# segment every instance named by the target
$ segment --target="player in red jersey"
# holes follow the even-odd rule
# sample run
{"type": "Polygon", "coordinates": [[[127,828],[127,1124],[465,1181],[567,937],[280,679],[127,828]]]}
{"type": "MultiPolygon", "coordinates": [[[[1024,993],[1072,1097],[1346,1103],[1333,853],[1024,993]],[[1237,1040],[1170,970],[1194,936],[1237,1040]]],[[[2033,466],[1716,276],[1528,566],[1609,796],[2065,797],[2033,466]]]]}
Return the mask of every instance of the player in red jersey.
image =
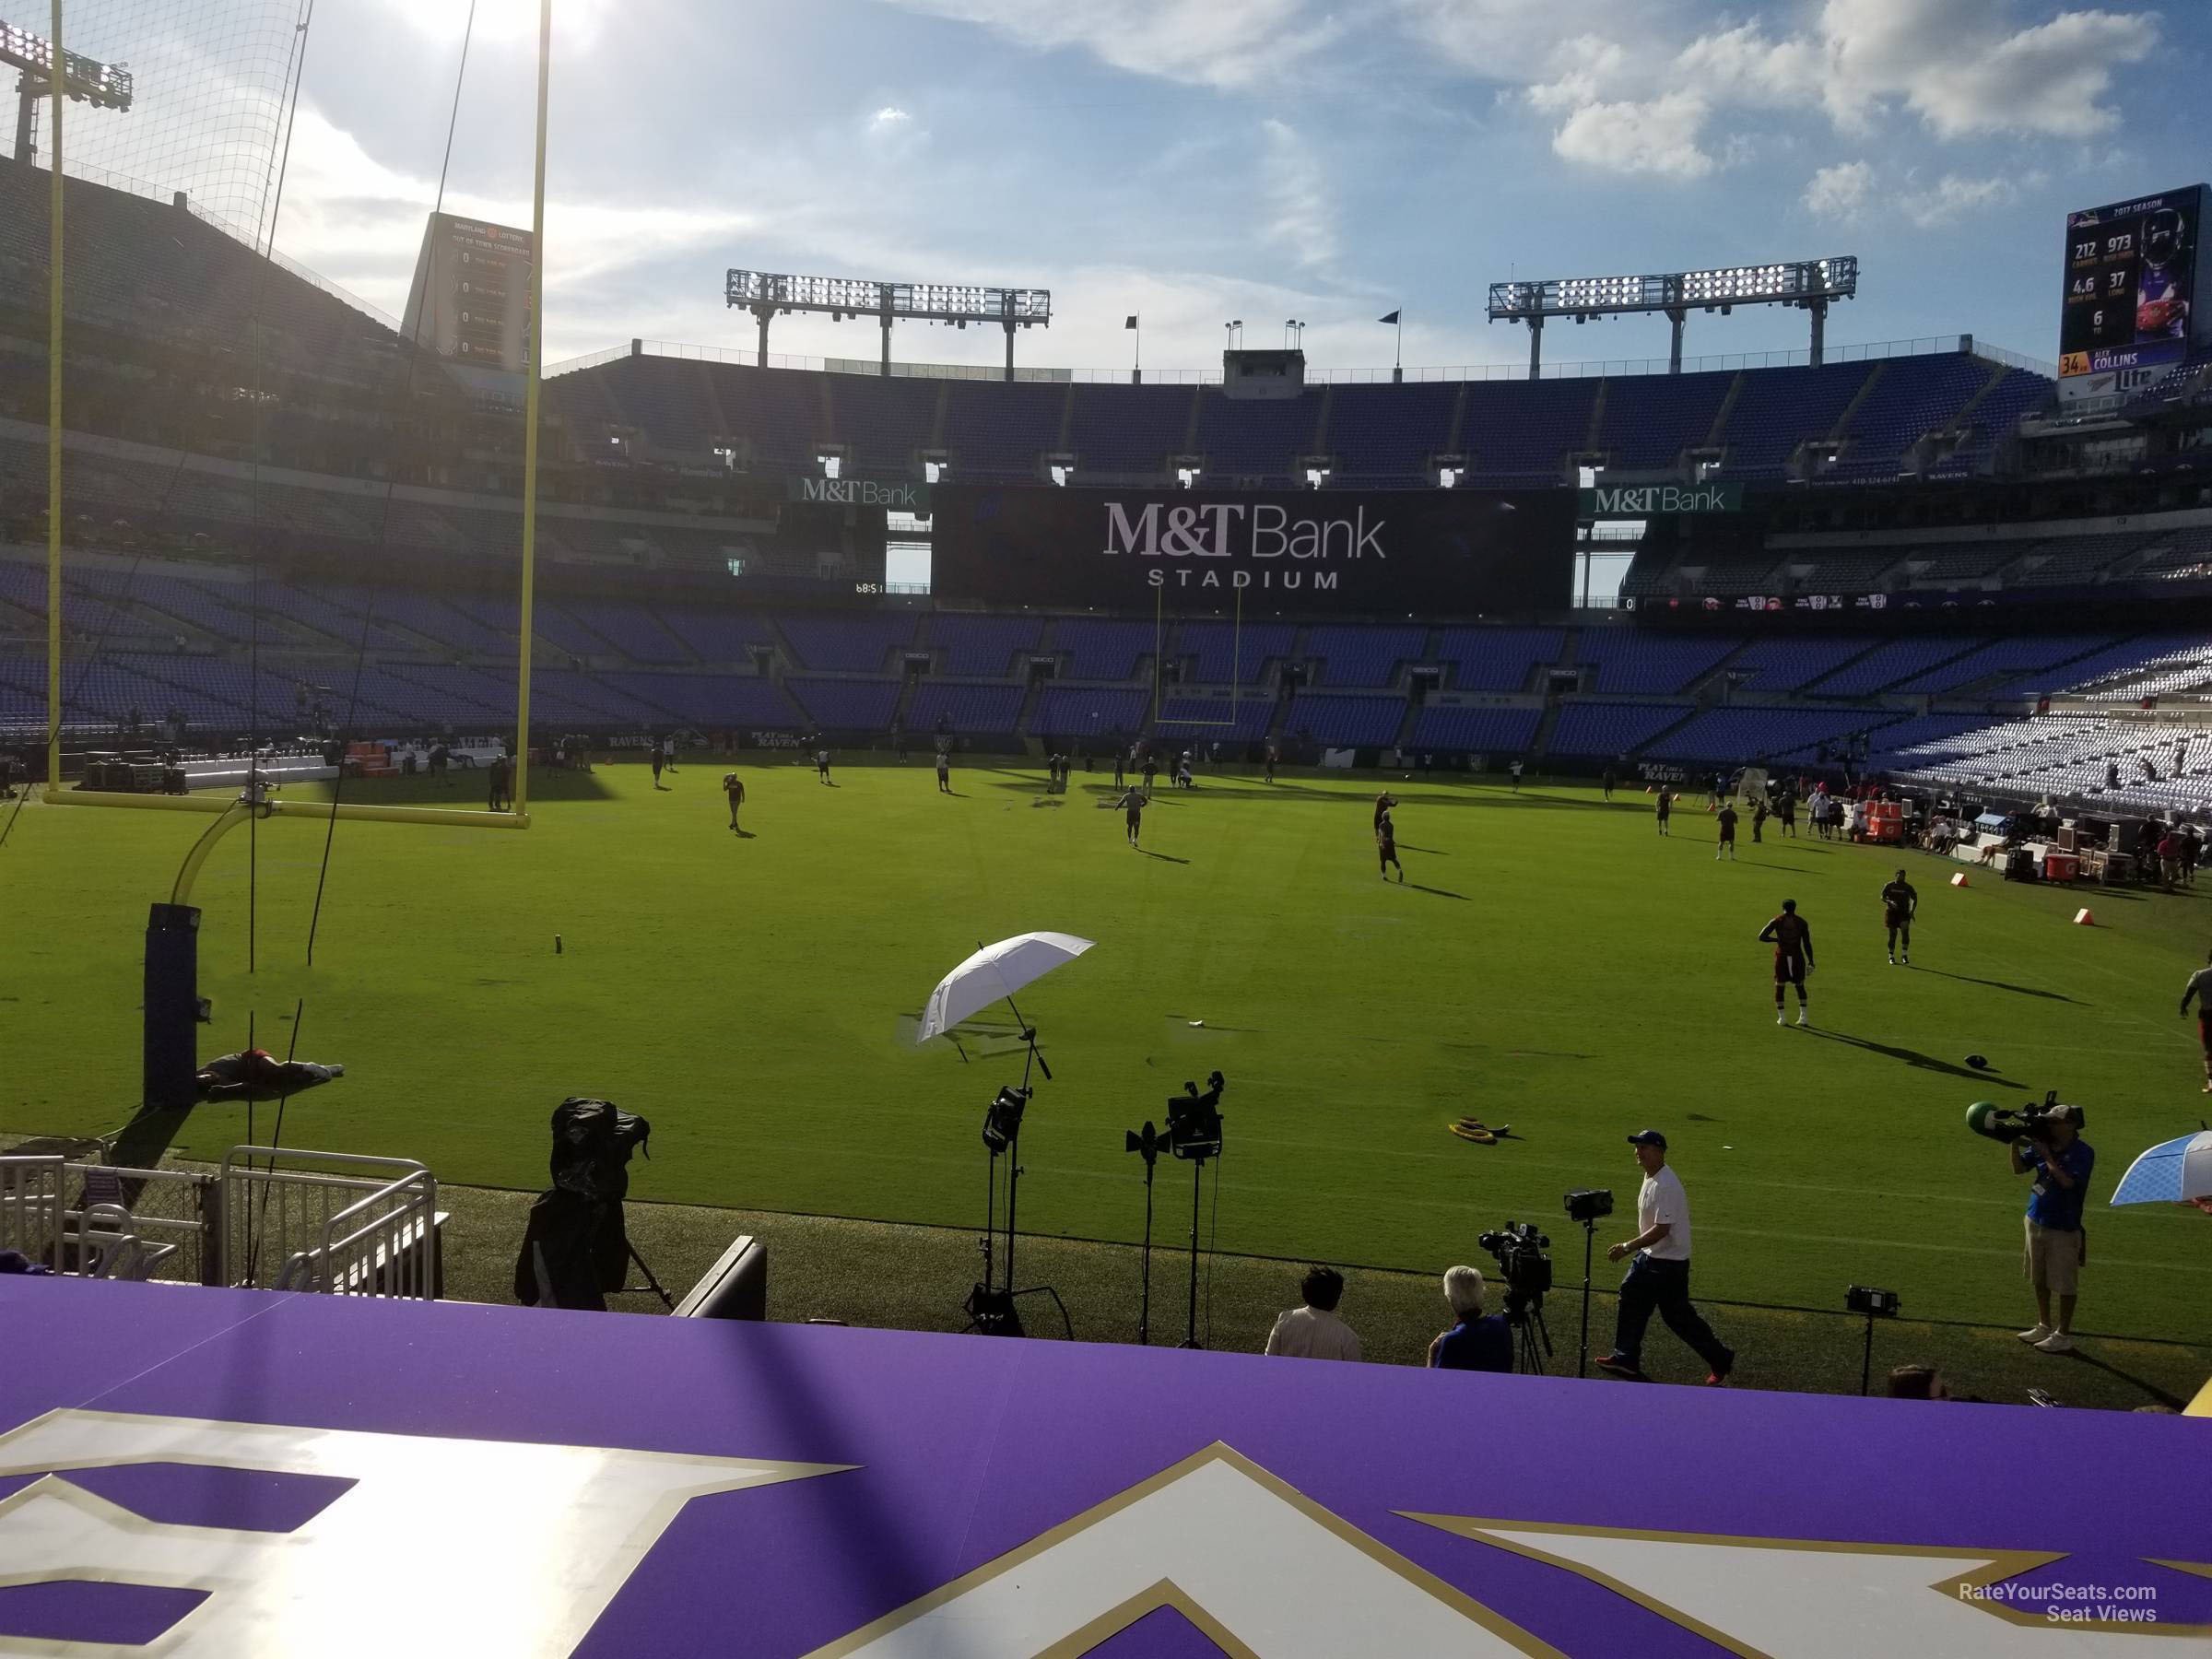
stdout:
{"type": "Polygon", "coordinates": [[[1806,978],[1814,965],[1809,926],[1797,913],[1794,900],[1783,902],[1782,912],[1769,922],[1758,938],[1774,945],[1774,998],[1777,1025],[1784,1024],[1784,987],[1794,985],[1799,1009],[1797,1025],[1809,1026],[1806,978]]]}

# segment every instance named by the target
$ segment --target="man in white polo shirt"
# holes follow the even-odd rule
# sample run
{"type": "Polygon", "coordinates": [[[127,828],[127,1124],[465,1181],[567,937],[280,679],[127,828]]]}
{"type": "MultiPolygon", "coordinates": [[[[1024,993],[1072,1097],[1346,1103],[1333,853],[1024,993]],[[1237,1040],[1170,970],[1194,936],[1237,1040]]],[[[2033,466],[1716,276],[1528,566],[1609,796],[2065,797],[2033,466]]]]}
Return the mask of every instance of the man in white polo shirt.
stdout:
{"type": "Polygon", "coordinates": [[[1658,1130],[1647,1129],[1628,1136],[1644,1175],[1638,1200],[1639,1235],[1608,1247],[1608,1260],[1634,1257],[1620,1288],[1613,1352],[1596,1361],[1602,1371],[1633,1380],[1647,1380],[1641,1367],[1641,1347],[1651,1315],[1655,1310],[1672,1331],[1709,1363],[1708,1386],[1723,1385],[1734,1368],[1735,1353],[1721,1342],[1689,1300],[1690,1223],[1687,1196],[1677,1175],[1665,1162],[1667,1141],[1658,1130]]]}
{"type": "Polygon", "coordinates": [[[1268,1355],[1358,1361],[1362,1358],[1360,1340],[1335,1313],[1344,1288],[1343,1277],[1334,1268],[1319,1265],[1309,1268],[1301,1283],[1302,1306],[1279,1314],[1264,1350],[1268,1355]]]}

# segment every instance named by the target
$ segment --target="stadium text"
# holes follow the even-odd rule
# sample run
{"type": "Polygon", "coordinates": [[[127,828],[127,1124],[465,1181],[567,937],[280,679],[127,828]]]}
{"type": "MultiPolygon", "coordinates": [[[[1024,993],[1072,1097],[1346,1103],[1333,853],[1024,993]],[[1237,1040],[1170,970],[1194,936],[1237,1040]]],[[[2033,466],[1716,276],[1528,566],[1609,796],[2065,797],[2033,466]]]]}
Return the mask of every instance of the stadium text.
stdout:
{"type": "Polygon", "coordinates": [[[1256,585],[1264,589],[1277,588],[1290,591],[1305,587],[1316,592],[1335,590],[1338,573],[1334,571],[1262,571],[1257,572],[1237,570],[1228,571],[1226,584],[1221,571],[1185,568],[1173,571],[1155,569],[1146,572],[1147,584],[1159,589],[1170,585],[1168,577],[1175,577],[1174,586],[1241,589],[1256,585]]]}
{"type": "Polygon", "coordinates": [[[1328,559],[1334,552],[1345,558],[1388,557],[1379,539],[1388,521],[1378,517],[1371,526],[1362,505],[1350,517],[1292,519],[1287,508],[1266,503],[1217,503],[1190,507],[1147,504],[1133,518],[1120,501],[1108,501],[1105,555],[1130,553],[1149,557],[1230,559],[1241,552],[1251,559],[1328,559]]]}

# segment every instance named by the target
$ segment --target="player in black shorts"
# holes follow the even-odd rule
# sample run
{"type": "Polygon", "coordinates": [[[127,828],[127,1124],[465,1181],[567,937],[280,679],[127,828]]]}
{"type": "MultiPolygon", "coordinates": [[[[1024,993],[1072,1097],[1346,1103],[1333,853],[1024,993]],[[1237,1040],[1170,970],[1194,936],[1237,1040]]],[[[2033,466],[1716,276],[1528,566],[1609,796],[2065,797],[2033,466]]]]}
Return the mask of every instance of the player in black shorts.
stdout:
{"type": "Polygon", "coordinates": [[[1885,886],[1881,894],[1888,936],[1888,960],[1895,966],[1900,958],[1905,965],[1910,965],[1911,925],[1917,910],[1918,894],[1906,878],[1906,871],[1900,867],[1892,882],[1885,886]]]}
{"type": "Polygon", "coordinates": [[[1717,863],[1724,854],[1732,863],[1736,858],[1736,834],[1738,814],[1733,806],[1724,803],[1717,817],[1719,837],[1715,858],[1717,863]]]}
{"type": "Polygon", "coordinates": [[[1670,793],[1666,785],[1662,783],[1658,789],[1655,809],[1657,833],[1664,838],[1670,835],[1669,823],[1672,804],[1670,793]]]}
{"type": "Polygon", "coordinates": [[[1141,790],[1133,787],[1126,790],[1116,803],[1124,812],[1126,837],[1129,844],[1134,848],[1138,847],[1141,830],[1141,815],[1149,799],[1141,790]]]}
{"type": "Polygon", "coordinates": [[[1387,881],[1389,870],[1395,866],[1401,885],[1405,880],[1405,873],[1395,850],[1394,826],[1388,810],[1379,812],[1375,828],[1375,834],[1379,855],[1379,872],[1387,881]]]}

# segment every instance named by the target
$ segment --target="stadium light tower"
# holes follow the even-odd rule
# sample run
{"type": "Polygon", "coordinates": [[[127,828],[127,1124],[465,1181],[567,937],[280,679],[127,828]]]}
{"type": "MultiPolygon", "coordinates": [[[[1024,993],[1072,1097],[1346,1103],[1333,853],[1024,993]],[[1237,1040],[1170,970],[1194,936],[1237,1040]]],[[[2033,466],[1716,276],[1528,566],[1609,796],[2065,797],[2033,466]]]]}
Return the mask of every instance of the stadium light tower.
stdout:
{"type": "Polygon", "coordinates": [[[1571,316],[1579,324],[1595,316],[1664,312],[1672,324],[1670,372],[1680,372],[1685,323],[1689,310],[1729,313],[1735,305],[1772,304],[1806,309],[1811,321],[1810,362],[1823,362],[1825,319],[1831,301],[1855,297],[1858,265],[1856,256],[1835,256],[1815,260],[1729,267],[1666,274],[1494,283],[1489,288],[1488,320],[1526,323],[1531,332],[1530,379],[1540,378],[1542,330],[1547,318],[1571,316]]]}
{"type": "MultiPolygon", "coordinates": [[[[35,116],[39,100],[52,94],[53,42],[12,24],[0,23],[0,63],[20,70],[15,159],[27,162],[32,159],[35,116]]],[[[62,90],[73,101],[87,102],[94,107],[128,111],[133,104],[133,77],[125,65],[107,64],[64,51],[62,90]]]]}
{"type": "Polygon", "coordinates": [[[1003,288],[972,285],[884,283],[871,280],[782,275],[731,268],[725,278],[725,305],[748,310],[759,322],[758,366],[766,367],[770,319],[782,312],[822,312],[836,320],[866,315],[879,318],[882,333],[881,374],[889,376],[892,323],[901,320],[946,322],[963,328],[971,323],[1001,324],[1006,334],[1005,380],[1014,379],[1014,340],[1018,328],[1050,325],[1051,292],[1039,288],[1003,288]]]}

